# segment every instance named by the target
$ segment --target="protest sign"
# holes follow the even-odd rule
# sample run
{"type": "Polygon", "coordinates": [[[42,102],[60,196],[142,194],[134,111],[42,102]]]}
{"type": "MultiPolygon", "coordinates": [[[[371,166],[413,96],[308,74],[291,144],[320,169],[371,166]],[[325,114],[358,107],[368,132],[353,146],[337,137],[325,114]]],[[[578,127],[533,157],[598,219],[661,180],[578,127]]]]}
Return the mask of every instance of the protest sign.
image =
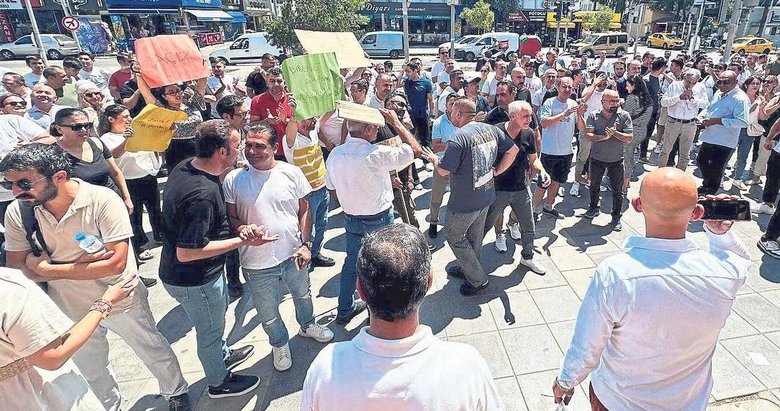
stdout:
{"type": "Polygon", "coordinates": [[[153,104],[148,104],[132,121],[133,134],[128,140],[125,147],[126,151],[134,152],[141,151],[153,151],[160,152],[166,150],[172,137],[173,132],[172,125],[176,122],[185,120],[189,117],[185,112],[166,109],[157,106],[153,104]]]}
{"type": "Polygon", "coordinates": [[[158,35],[158,36],[135,39],[135,49],[142,76],[149,86],[153,88],[173,84],[182,83],[186,81],[209,77],[211,74],[200,51],[194,41],[188,35],[158,35]]]}
{"type": "Polygon", "coordinates": [[[289,90],[294,95],[296,102],[296,106],[294,110],[295,119],[301,120],[320,115],[336,109],[336,101],[345,99],[343,80],[340,76],[335,53],[321,53],[292,57],[284,60],[282,67],[283,75],[289,90]]]}
{"type": "Polygon", "coordinates": [[[337,104],[338,111],[337,112],[338,117],[349,120],[376,125],[382,127],[385,125],[385,119],[381,112],[377,109],[367,106],[346,101],[338,101],[337,104]]]}
{"type": "Polygon", "coordinates": [[[348,68],[365,67],[370,66],[370,62],[354,34],[350,32],[323,32],[300,30],[296,29],[295,32],[299,40],[307,54],[311,54],[332,52],[336,53],[339,68],[348,68]]]}

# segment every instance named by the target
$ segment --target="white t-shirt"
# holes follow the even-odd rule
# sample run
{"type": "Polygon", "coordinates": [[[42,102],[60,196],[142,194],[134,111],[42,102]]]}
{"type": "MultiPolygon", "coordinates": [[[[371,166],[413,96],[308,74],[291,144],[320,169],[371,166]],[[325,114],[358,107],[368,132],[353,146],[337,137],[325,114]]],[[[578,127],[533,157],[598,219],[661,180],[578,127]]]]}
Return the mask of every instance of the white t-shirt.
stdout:
{"type": "MultiPolygon", "coordinates": [[[[153,152],[147,151],[132,152],[126,151],[123,155],[115,159],[117,165],[127,180],[139,179],[151,175],[157,175],[161,166],[160,158],[153,152]]],[[[109,132],[102,135],[100,138],[111,151],[124,143],[125,139],[123,135],[117,133],[109,132]]]]}
{"type": "Polygon", "coordinates": [[[602,101],[603,91],[598,91],[594,90],[586,104],[587,104],[587,113],[594,111],[599,111],[603,108],[602,101]]]}
{"type": "Polygon", "coordinates": [[[466,410],[470,411],[499,410],[503,408],[490,371],[486,362],[475,348],[467,344],[440,341],[427,325],[419,325],[414,335],[400,340],[383,340],[370,335],[365,326],[354,339],[325,346],[309,368],[303,387],[301,410],[314,410],[323,411],[334,410],[345,411],[466,410]]]}
{"type": "MultiPolygon", "coordinates": [[[[572,146],[572,141],[576,124],[576,113],[572,113],[559,122],[549,127],[542,128],[542,132],[541,153],[552,155],[568,155],[573,153],[572,146]]],[[[573,100],[569,99],[564,103],[560,102],[558,98],[554,97],[547,100],[542,104],[540,112],[540,120],[558,115],[569,108],[577,108],[577,103],[573,100]]]]}
{"type": "MultiPolygon", "coordinates": [[[[7,268],[0,268],[0,368],[35,353],[63,335],[73,326],[72,322],[35,283],[25,277],[21,271],[7,268]]],[[[3,400],[2,408],[8,410],[53,410],[90,411],[103,409],[101,404],[71,359],[54,372],[33,367],[15,376],[0,381],[0,396],[3,400]]]]}
{"type": "Polygon", "coordinates": [[[248,169],[237,169],[227,175],[223,184],[225,200],[228,204],[236,204],[239,219],[245,223],[265,226],[270,235],[279,235],[279,240],[260,246],[243,246],[239,249],[241,266],[248,269],[262,269],[276,266],[289,259],[301,245],[299,217],[299,200],[307,196],[311,191],[311,187],[303,173],[297,166],[283,162],[277,162],[276,166],[269,170],[257,170],[250,165],[248,169]]]}
{"type": "MultiPolygon", "coordinates": [[[[222,80],[225,86],[225,88],[222,93],[222,97],[235,94],[235,90],[234,85],[235,79],[233,76],[225,74],[222,80]]],[[[207,87],[215,93],[221,86],[219,79],[214,76],[207,77],[207,87]]],[[[212,118],[220,118],[220,117],[216,109],[216,102],[211,105],[211,114],[212,118]]]]}
{"type": "Polygon", "coordinates": [[[79,74],[79,78],[83,80],[88,80],[93,82],[107,98],[111,98],[108,85],[112,73],[100,67],[94,66],[91,71],[80,70],[79,74]]]}
{"type": "Polygon", "coordinates": [[[542,87],[542,83],[540,79],[537,77],[527,77],[527,75],[524,82],[526,87],[526,88],[530,90],[532,94],[538,90],[542,87]]]}
{"type": "MultiPolygon", "coordinates": [[[[342,128],[344,120],[335,113],[334,112],[326,122],[318,122],[316,132],[320,132],[321,131],[327,141],[328,141],[335,146],[341,145],[341,140],[342,128]]],[[[319,144],[324,147],[323,143],[319,144]]]]}
{"type": "MultiPolygon", "coordinates": [[[[26,142],[32,141],[32,139],[45,133],[45,130],[32,121],[24,117],[15,115],[4,114],[0,116],[0,161],[19,144],[19,140],[26,142]]],[[[14,197],[11,191],[0,188],[0,202],[11,201],[14,197]]]]}
{"type": "Polygon", "coordinates": [[[439,74],[443,72],[445,68],[445,64],[442,61],[438,61],[433,64],[430,74],[431,79],[438,76],[439,74]]]}

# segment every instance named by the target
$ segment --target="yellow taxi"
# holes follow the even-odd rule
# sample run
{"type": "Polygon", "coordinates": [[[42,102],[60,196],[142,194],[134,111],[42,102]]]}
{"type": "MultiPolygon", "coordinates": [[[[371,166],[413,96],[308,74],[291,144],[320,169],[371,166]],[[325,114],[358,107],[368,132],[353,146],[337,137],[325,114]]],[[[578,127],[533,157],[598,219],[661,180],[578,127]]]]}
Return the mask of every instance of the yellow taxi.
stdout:
{"type": "Polygon", "coordinates": [[[647,41],[647,46],[651,47],[667,49],[674,48],[682,48],[684,45],[684,41],[681,39],[669,33],[655,33],[648,36],[647,41]]]}
{"type": "MultiPolygon", "coordinates": [[[[746,36],[735,39],[732,46],[732,53],[737,53],[741,55],[748,53],[762,53],[767,54],[771,52],[773,48],[773,43],[765,38],[753,36],[746,36]]],[[[724,52],[725,45],[720,46],[721,52],[724,52]]]]}

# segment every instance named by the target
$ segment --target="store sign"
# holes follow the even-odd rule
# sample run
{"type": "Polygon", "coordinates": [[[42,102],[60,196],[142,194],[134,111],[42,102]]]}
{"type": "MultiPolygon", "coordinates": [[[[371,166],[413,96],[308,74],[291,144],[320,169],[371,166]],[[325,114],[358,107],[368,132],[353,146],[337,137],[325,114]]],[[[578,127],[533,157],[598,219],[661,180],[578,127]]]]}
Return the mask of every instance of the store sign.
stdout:
{"type": "Polygon", "coordinates": [[[4,42],[14,42],[17,38],[14,29],[13,25],[6,12],[2,12],[0,15],[0,32],[4,38],[4,42]]]}
{"type": "Polygon", "coordinates": [[[544,10],[526,10],[524,12],[527,17],[529,22],[544,22],[546,19],[546,11],[544,10]]]}
{"type": "Polygon", "coordinates": [[[521,11],[520,12],[510,13],[507,16],[506,22],[526,23],[528,20],[525,14],[521,11]]]}
{"type": "Polygon", "coordinates": [[[773,24],[780,24],[780,11],[778,10],[774,10],[768,22],[768,23],[773,24]]]}
{"type": "Polygon", "coordinates": [[[212,33],[198,33],[197,36],[200,47],[213,45],[218,44],[222,44],[224,41],[222,33],[216,32],[212,33]]]}
{"type": "Polygon", "coordinates": [[[270,5],[267,0],[244,0],[244,10],[246,14],[251,15],[259,15],[266,14],[270,12],[270,5]]]}
{"type": "MultiPolygon", "coordinates": [[[[407,8],[407,13],[410,15],[414,14],[417,15],[430,15],[439,16],[443,15],[450,16],[450,6],[440,3],[418,3],[416,4],[410,4],[407,8]]],[[[363,14],[389,14],[402,15],[403,11],[403,7],[400,2],[368,2],[360,12],[363,14]]],[[[456,12],[459,8],[461,7],[456,7],[456,12]]]]}
{"type": "MultiPolygon", "coordinates": [[[[106,0],[106,6],[109,8],[166,8],[189,7],[214,8],[222,8],[222,0],[106,0]]],[[[10,1],[8,0],[0,0],[1,1],[10,1]]]]}
{"type": "Polygon", "coordinates": [[[23,0],[0,0],[0,10],[19,10],[23,9],[23,6],[21,2],[23,0]]]}

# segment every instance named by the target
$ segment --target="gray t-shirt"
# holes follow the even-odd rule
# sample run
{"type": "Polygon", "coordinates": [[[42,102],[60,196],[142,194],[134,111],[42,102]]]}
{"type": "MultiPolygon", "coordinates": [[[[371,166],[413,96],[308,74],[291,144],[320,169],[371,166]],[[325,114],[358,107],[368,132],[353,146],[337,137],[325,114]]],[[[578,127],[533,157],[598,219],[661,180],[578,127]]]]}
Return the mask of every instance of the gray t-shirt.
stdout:
{"type": "MultiPolygon", "coordinates": [[[[632,121],[630,115],[622,109],[618,109],[617,113],[609,118],[604,117],[602,110],[590,112],[587,116],[586,121],[586,127],[587,131],[599,135],[605,135],[605,129],[614,126],[618,132],[627,133],[633,131],[632,121]]],[[[612,137],[606,140],[593,142],[591,148],[591,158],[604,162],[614,162],[623,160],[624,142],[615,137],[612,137]]]]}
{"type": "MultiPolygon", "coordinates": [[[[573,153],[572,146],[572,142],[575,130],[577,115],[576,113],[572,113],[557,123],[542,129],[541,153],[552,155],[568,155],[573,153]]],[[[573,99],[568,99],[565,103],[556,98],[550,98],[543,103],[540,112],[540,116],[541,120],[559,115],[568,109],[577,107],[577,103],[573,99]]]]}
{"type": "Polygon", "coordinates": [[[505,152],[512,148],[514,142],[495,126],[482,123],[471,123],[460,129],[452,135],[447,143],[446,149],[439,166],[450,172],[449,178],[451,193],[448,208],[454,212],[461,213],[468,213],[480,210],[490,205],[495,200],[495,190],[493,178],[493,167],[497,159],[505,152]]]}

